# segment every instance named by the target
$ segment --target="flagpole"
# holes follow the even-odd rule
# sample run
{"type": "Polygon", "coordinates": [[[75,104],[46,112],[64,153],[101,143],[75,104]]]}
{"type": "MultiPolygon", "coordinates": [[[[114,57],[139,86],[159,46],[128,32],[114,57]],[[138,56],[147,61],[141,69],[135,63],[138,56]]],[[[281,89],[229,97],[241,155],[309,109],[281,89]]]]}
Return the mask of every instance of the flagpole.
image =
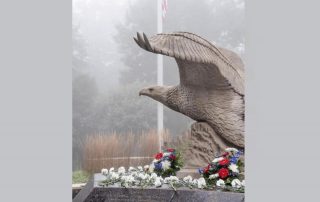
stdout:
{"type": "MultiPolygon", "coordinates": [[[[163,105],[159,102],[158,101],[157,110],[157,129],[159,144],[159,151],[161,151],[162,145],[162,138],[161,136],[163,132],[163,105]]],[[[163,56],[160,54],[158,54],[157,57],[157,85],[162,86],[163,84],[163,56]]],[[[157,0],[157,33],[162,33],[162,22],[163,18],[162,13],[162,0],[157,0]]]]}

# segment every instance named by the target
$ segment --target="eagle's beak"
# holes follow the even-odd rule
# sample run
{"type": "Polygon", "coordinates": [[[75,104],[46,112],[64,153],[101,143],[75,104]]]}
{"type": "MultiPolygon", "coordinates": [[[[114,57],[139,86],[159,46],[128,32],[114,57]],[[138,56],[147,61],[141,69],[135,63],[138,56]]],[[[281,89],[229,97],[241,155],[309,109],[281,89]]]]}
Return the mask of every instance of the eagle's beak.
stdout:
{"type": "Polygon", "coordinates": [[[146,95],[148,91],[147,89],[142,89],[141,91],[140,89],[139,96],[144,95],[146,95]]]}

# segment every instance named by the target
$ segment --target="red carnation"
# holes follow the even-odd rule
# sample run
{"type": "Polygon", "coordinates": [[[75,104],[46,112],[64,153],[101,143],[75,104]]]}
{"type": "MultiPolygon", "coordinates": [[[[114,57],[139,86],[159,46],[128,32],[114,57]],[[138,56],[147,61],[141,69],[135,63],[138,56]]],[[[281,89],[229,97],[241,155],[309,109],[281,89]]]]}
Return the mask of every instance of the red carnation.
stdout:
{"type": "Polygon", "coordinates": [[[224,159],[220,161],[219,160],[219,164],[222,166],[228,165],[229,164],[229,160],[228,159],[224,159]]]}
{"type": "Polygon", "coordinates": [[[221,168],[218,173],[220,178],[222,179],[226,179],[224,178],[228,177],[229,173],[228,169],[224,168],[221,168]]]}
{"type": "Polygon", "coordinates": [[[155,159],[159,160],[160,159],[163,157],[163,153],[157,153],[155,157],[155,159]]]}
{"type": "Polygon", "coordinates": [[[167,151],[170,152],[174,152],[174,149],[170,148],[168,148],[167,151]]]}
{"type": "Polygon", "coordinates": [[[170,157],[170,159],[175,160],[176,158],[176,156],[172,154],[168,157],[170,157]]]}
{"type": "Polygon", "coordinates": [[[229,155],[229,154],[230,153],[226,152],[221,156],[225,157],[229,155]]]}

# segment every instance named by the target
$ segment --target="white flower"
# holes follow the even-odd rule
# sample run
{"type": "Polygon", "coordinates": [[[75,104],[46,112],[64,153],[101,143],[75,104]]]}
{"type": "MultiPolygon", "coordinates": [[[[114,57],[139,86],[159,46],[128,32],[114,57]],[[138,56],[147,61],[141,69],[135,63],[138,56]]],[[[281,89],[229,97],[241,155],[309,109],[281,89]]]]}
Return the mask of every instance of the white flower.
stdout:
{"type": "Polygon", "coordinates": [[[152,163],[158,163],[159,161],[160,160],[154,159],[152,163]]]}
{"type": "Polygon", "coordinates": [[[171,167],[171,163],[167,160],[166,160],[162,162],[161,162],[163,170],[167,170],[171,167]]]}
{"type": "Polygon", "coordinates": [[[114,180],[118,180],[119,178],[119,174],[114,172],[111,172],[111,179],[114,180]]]}
{"type": "Polygon", "coordinates": [[[170,176],[170,180],[174,182],[180,181],[179,180],[179,178],[175,176],[170,176]]]}
{"type": "Polygon", "coordinates": [[[148,178],[148,174],[139,173],[138,176],[140,178],[142,179],[140,180],[144,180],[148,178]]]}
{"type": "Polygon", "coordinates": [[[206,186],[206,182],[204,178],[202,177],[198,179],[197,184],[198,188],[201,189],[205,188],[206,186]]]}
{"type": "Polygon", "coordinates": [[[219,158],[216,158],[211,162],[215,163],[220,161],[224,159],[223,157],[217,157],[219,158]]]}
{"type": "Polygon", "coordinates": [[[232,187],[237,188],[241,188],[242,184],[241,186],[241,183],[239,179],[234,179],[234,181],[233,179],[231,183],[232,187]]]}
{"type": "Polygon", "coordinates": [[[135,180],[133,176],[132,175],[128,175],[130,176],[127,176],[126,182],[131,183],[133,183],[135,180]]]}
{"type": "Polygon", "coordinates": [[[225,184],[224,180],[220,179],[216,182],[216,186],[221,187],[225,186],[225,184]]]}
{"type": "Polygon", "coordinates": [[[137,169],[133,168],[135,167],[130,167],[129,166],[128,171],[131,172],[137,169]]]}
{"type": "Polygon", "coordinates": [[[175,176],[169,176],[171,177],[167,177],[164,179],[164,183],[167,183],[165,184],[172,182],[170,183],[174,183],[180,181],[178,180],[180,179],[175,176]]]}
{"type": "Polygon", "coordinates": [[[163,181],[162,177],[156,177],[154,184],[156,187],[161,187],[162,185],[162,181],[163,181]]]}
{"type": "Polygon", "coordinates": [[[164,158],[166,156],[170,156],[171,153],[167,152],[163,153],[164,158]]]}
{"type": "Polygon", "coordinates": [[[123,167],[119,167],[118,170],[119,175],[120,174],[124,174],[125,172],[125,168],[123,167]]]}
{"type": "Polygon", "coordinates": [[[109,170],[110,174],[112,172],[114,172],[114,167],[111,167],[109,170]]]}
{"type": "Polygon", "coordinates": [[[233,172],[238,173],[239,173],[238,166],[235,164],[230,164],[228,168],[233,172]]]}
{"type": "Polygon", "coordinates": [[[144,168],[144,170],[148,170],[149,169],[149,165],[145,165],[144,168]]]}
{"type": "Polygon", "coordinates": [[[234,148],[226,148],[225,151],[230,152],[234,152],[234,153],[238,152],[238,149],[234,148]]]}
{"type": "Polygon", "coordinates": [[[103,168],[101,171],[101,174],[106,175],[108,174],[108,169],[103,168]]]}
{"type": "Polygon", "coordinates": [[[244,188],[245,186],[245,180],[242,180],[241,184],[244,188]]]}
{"type": "Polygon", "coordinates": [[[220,175],[218,174],[211,174],[213,175],[209,175],[208,179],[214,179],[218,177],[220,175]]]}
{"type": "Polygon", "coordinates": [[[142,166],[138,166],[137,168],[139,171],[143,171],[143,170],[142,166]]]}
{"type": "Polygon", "coordinates": [[[184,176],[183,181],[187,183],[191,183],[192,181],[192,177],[189,175],[185,177],[184,176]]]}
{"type": "Polygon", "coordinates": [[[149,172],[152,173],[154,172],[154,169],[155,167],[153,162],[149,167],[149,172]]]}
{"type": "Polygon", "coordinates": [[[151,179],[156,179],[157,178],[157,174],[156,173],[152,173],[151,175],[151,179]]]}
{"type": "Polygon", "coordinates": [[[198,179],[194,179],[192,182],[192,183],[194,186],[198,185],[198,179]]]}

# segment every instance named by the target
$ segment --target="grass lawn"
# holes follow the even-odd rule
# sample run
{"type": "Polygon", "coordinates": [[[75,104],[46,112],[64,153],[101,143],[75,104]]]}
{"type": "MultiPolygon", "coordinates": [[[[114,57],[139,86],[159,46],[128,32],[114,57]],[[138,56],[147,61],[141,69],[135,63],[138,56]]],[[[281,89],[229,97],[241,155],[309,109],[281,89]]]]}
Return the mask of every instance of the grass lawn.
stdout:
{"type": "Polygon", "coordinates": [[[84,171],[80,170],[76,171],[74,171],[72,175],[72,183],[75,184],[80,183],[84,183],[88,182],[89,178],[90,178],[90,174],[84,171]]]}

